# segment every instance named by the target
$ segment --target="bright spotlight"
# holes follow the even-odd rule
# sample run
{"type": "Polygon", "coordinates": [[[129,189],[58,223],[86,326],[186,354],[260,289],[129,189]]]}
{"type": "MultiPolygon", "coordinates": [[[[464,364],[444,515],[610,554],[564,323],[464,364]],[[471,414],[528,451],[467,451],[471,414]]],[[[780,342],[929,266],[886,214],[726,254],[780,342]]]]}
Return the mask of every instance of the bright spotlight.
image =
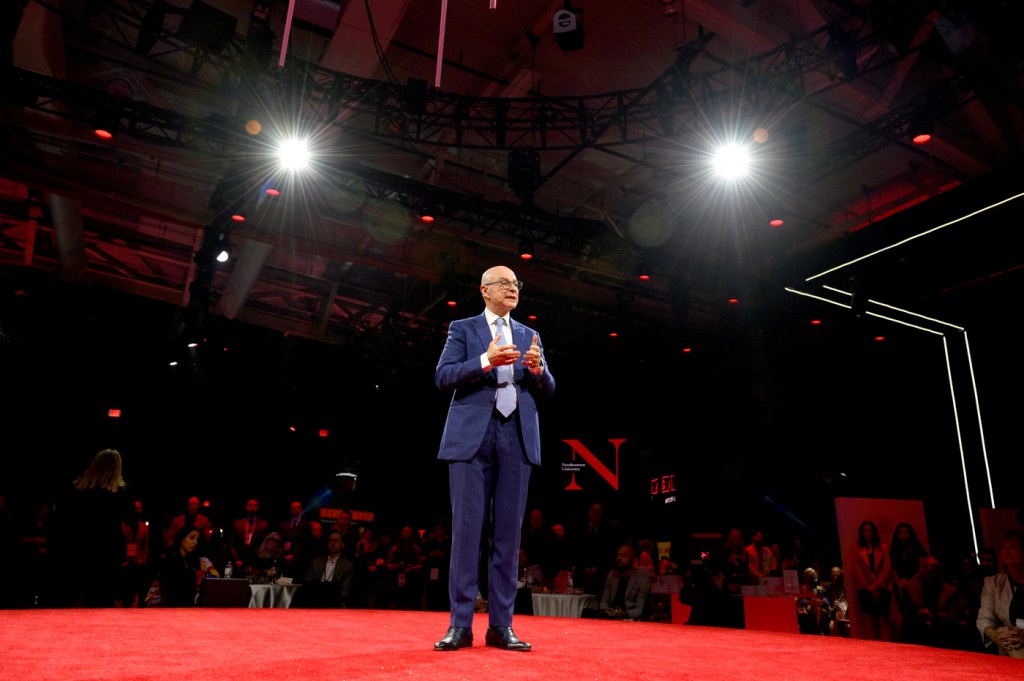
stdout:
{"type": "Polygon", "coordinates": [[[308,147],[305,140],[291,139],[282,142],[279,147],[278,152],[278,157],[282,167],[291,171],[302,170],[308,166],[310,158],[308,147]]]}
{"type": "Polygon", "coordinates": [[[716,173],[723,178],[734,179],[741,177],[747,172],[750,162],[748,150],[740,145],[732,144],[719,148],[714,155],[713,162],[716,173]]]}

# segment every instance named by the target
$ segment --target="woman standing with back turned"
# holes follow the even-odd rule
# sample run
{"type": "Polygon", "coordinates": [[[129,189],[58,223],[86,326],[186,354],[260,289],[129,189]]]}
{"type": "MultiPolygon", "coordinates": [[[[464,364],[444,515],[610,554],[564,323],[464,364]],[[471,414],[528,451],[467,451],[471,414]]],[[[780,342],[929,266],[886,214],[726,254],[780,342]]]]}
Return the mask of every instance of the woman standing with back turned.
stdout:
{"type": "Polygon", "coordinates": [[[68,587],[68,605],[86,607],[113,607],[116,600],[120,570],[126,551],[122,522],[127,519],[131,508],[122,474],[122,457],[116,449],[105,449],[96,454],[88,468],[75,480],[65,503],[58,508],[60,533],[60,556],[61,574],[66,576],[68,587]]]}

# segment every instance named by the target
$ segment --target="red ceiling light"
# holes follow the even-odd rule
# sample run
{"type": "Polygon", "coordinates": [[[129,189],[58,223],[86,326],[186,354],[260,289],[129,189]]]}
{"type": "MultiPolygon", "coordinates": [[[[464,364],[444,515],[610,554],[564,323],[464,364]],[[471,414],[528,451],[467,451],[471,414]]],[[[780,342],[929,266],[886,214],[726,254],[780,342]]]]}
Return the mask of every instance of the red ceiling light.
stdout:
{"type": "Polygon", "coordinates": [[[784,225],[784,220],[779,218],[769,220],[769,225],[774,228],[780,227],[784,225]]]}
{"type": "Polygon", "coordinates": [[[519,248],[519,259],[526,261],[532,260],[535,254],[535,248],[532,240],[528,238],[525,238],[520,241],[519,248]]]}
{"type": "Polygon", "coordinates": [[[118,132],[120,125],[119,117],[115,114],[110,112],[101,112],[92,120],[92,130],[95,136],[105,141],[113,138],[118,132]]]}
{"type": "Polygon", "coordinates": [[[885,337],[881,335],[879,335],[874,338],[874,340],[877,342],[881,342],[885,340],[885,337]]]}
{"type": "Polygon", "coordinates": [[[277,189],[272,187],[268,187],[265,191],[266,195],[272,197],[276,197],[280,196],[281,192],[277,189]]]}
{"type": "Polygon", "coordinates": [[[907,133],[910,138],[915,145],[922,145],[931,141],[934,130],[934,126],[932,121],[923,115],[918,115],[911,120],[908,128],[907,133]]]}
{"type": "Polygon", "coordinates": [[[733,297],[734,298],[729,298],[728,301],[729,304],[734,304],[734,305],[739,303],[739,301],[738,299],[733,297]]]}
{"type": "Polygon", "coordinates": [[[448,300],[447,302],[447,306],[450,307],[456,307],[457,305],[457,301],[453,300],[448,300]]]}
{"type": "Polygon", "coordinates": [[[822,321],[818,319],[814,319],[810,321],[811,325],[821,325],[822,323],[822,321]]]}
{"type": "Polygon", "coordinates": [[[610,332],[608,336],[612,338],[616,338],[620,335],[616,332],[610,332]]]}
{"type": "Polygon", "coordinates": [[[246,217],[244,213],[240,212],[236,212],[231,215],[231,220],[238,223],[242,223],[246,221],[246,217]]]}
{"type": "Polygon", "coordinates": [[[108,409],[107,415],[111,418],[121,418],[121,410],[112,408],[113,409],[108,409]]]}
{"type": "Polygon", "coordinates": [[[531,314],[527,316],[528,320],[532,321],[536,321],[537,319],[537,315],[533,314],[531,314]]]}
{"type": "Polygon", "coordinates": [[[690,347],[684,347],[682,350],[683,353],[690,353],[692,352],[692,348],[690,347]]]}
{"type": "Polygon", "coordinates": [[[324,438],[328,437],[329,433],[330,432],[326,429],[320,429],[318,435],[319,433],[319,436],[324,438]]]}

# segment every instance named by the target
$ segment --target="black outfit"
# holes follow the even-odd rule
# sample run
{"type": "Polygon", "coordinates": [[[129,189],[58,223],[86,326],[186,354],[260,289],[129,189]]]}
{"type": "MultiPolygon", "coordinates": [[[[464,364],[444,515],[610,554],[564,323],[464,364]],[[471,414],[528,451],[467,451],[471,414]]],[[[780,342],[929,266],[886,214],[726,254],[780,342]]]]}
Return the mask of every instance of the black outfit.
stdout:
{"type": "Polygon", "coordinates": [[[199,560],[194,551],[182,557],[180,548],[174,547],[162,561],[159,575],[161,603],[161,607],[195,607],[199,580],[198,574],[201,569],[199,560]]]}
{"type": "Polygon", "coordinates": [[[121,567],[126,554],[126,543],[121,524],[130,519],[135,510],[128,496],[123,490],[116,492],[100,489],[72,489],[56,510],[58,539],[55,548],[57,555],[54,564],[66,569],[68,590],[64,607],[113,607],[117,597],[121,567]]]}

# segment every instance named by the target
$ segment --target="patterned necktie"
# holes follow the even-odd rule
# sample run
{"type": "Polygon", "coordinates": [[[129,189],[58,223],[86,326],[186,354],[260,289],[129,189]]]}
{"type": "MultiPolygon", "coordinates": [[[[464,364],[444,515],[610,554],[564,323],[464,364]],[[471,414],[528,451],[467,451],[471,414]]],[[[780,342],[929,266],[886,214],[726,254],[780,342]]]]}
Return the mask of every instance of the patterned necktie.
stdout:
{"type": "MultiPolygon", "coordinates": [[[[507,418],[516,408],[516,391],[513,382],[513,371],[511,365],[497,366],[497,378],[499,386],[497,390],[495,406],[500,413],[507,418]]],[[[502,336],[500,344],[506,344],[507,340],[504,331],[505,320],[499,316],[495,322],[498,332],[502,336]]]]}

